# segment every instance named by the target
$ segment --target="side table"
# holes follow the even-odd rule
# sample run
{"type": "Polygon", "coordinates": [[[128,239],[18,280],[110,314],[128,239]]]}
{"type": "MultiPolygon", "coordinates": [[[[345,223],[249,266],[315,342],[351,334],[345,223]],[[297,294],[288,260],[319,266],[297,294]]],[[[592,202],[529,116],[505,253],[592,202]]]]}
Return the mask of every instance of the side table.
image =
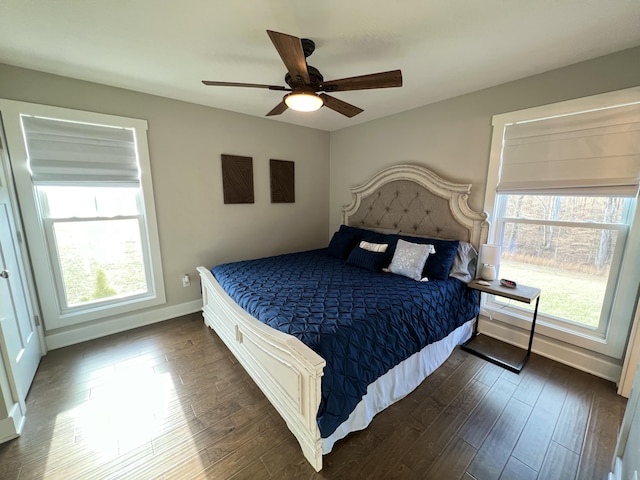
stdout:
{"type": "Polygon", "coordinates": [[[479,298],[482,292],[530,304],[535,301],[535,306],[531,325],[530,336],[527,350],[520,349],[478,332],[479,314],[476,318],[472,337],[461,348],[515,373],[520,373],[530,356],[536,321],[541,289],[518,284],[516,288],[508,288],[501,286],[497,279],[488,285],[479,284],[475,279],[466,286],[478,292],[479,298]]]}

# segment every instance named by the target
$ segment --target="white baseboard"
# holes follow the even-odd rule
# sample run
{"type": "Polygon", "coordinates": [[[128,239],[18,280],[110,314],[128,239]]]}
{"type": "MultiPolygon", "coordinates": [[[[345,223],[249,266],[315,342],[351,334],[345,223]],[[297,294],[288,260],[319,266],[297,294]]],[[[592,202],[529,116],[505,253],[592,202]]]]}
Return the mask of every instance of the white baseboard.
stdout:
{"type": "MultiPolygon", "coordinates": [[[[611,381],[617,384],[620,379],[622,368],[621,361],[563,342],[541,335],[536,332],[533,343],[532,352],[570,366],[577,369],[611,381]]],[[[495,320],[490,321],[481,315],[479,329],[482,333],[518,347],[526,349],[529,341],[529,332],[521,329],[495,320]]]]}
{"type": "Polygon", "coordinates": [[[0,420],[0,444],[18,437],[21,433],[24,425],[25,417],[18,403],[15,403],[8,417],[0,420]]]}
{"type": "Polygon", "coordinates": [[[166,320],[202,310],[202,300],[194,301],[162,308],[158,308],[148,311],[120,316],[116,318],[87,325],[79,325],[70,329],[46,335],[45,339],[48,349],[51,350],[87,341],[166,320]]]}
{"type": "Polygon", "coordinates": [[[608,475],[608,480],[621,480],[619,476],[622,472],[622,460],[620,457],[616,457],[614,461],[613,462],[613,471],[611,471],[608,475]]]}

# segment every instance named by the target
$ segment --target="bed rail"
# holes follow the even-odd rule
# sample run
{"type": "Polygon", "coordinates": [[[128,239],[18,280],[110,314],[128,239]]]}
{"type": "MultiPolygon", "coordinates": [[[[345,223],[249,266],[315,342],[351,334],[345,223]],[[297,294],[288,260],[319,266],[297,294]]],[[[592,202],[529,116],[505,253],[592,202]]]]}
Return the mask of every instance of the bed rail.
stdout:
{"type": "Polygon", "coordinates": [[[258,321],[237,305],[220,286],[208,268],[200,266],[198,270],[202,286],[204,323],[214,330],[224,342],[286,422],[288,427],[297,439],[305,457],[317,472],[322,468],[322,450],[320,434],[316,419],[321,397],[321,379],[326,361],[296,338],[274,329],[258,321]]]}

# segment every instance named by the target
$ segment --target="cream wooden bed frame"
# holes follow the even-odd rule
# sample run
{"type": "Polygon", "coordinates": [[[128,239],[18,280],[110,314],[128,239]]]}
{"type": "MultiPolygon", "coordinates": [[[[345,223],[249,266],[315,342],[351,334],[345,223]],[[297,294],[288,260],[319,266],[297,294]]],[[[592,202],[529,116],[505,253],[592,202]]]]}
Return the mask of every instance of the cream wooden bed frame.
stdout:
{"type": "MultiPolygon", "coordinates": [[[[318,472],[322,467],[322,450],[320,433],[316,419],[321,397],[321,379],[326,361],[296,338],[273,329],[254,318],[236,304],[219,285],[208,268],[202,266],[197,269],[201,277],[204,322],[217,333],[283,418],[299,442],[305,457],[318,472]]],[[[450,183],[423,167],[412,165],[398,165],[381,171],[365,184],[352,189],[353,202],[343,208],[343,224],[355,219],[355,224],[362,225],[364,220],[370,220],[377,209],[381,211],[370,226],[381,228],[398,228],[408,224],[407,234],[417,233],[444,237],[441,233],[462,228],[463,235],[457,237],[478,247],[487,235],[486,214],[472,211],[466,202],[472,185],[450,183]],[[423,208],[431,195],[435,203],[444,200],[449,207],[446,216],[440,212],[434,217],[430,208],[423,208]],[[419,204],[424,211],[412,216],[406,206],[419,204]],[[405,182],[410,182],[419,188],[414,194],[405,182]],[[403,191],[410,190],[410,198],[402,200],[403,191]],[[362,206],[366,204],[366,212],[362,213],[362,206]]]]}

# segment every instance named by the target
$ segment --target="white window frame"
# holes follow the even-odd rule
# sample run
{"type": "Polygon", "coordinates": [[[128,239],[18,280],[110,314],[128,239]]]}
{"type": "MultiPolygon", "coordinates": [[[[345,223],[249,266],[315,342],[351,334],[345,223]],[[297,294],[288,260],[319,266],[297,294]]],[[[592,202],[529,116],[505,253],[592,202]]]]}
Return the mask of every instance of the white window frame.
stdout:
{"type": "MultiPolygon", "coordinates": [[[[538,317],[558,329],[572,330],[585,337],[591,337],[595,339],[605,339],[617,282],[619,276],[621,264],[629,230],[630,214],[633,209],[634,200],[629,199],[622,217],[623,223],[618,224],[589,222],[580,222],[534,219],[512,218],[501,215],[505,207],[504,196],[498,195],[496,202],[496,211],[495,230],[492,240],[497,243],[502,243],[506,223],[535,225],[540,226],[567,227],[574,227],[584,229],[605,229],[617,231],[617,238],[608,278],[610,279],[607,284],[603,301],[603,308],[600,314],[599,326],[595,328],[565,319],[561,319],[546,315],[539,310],[538,317]]],[[[519,316],[522,311],[521,304],[507,304],[497,296],[490,296],[486,302],[487,308],[498,310],[504,308],[514,315],[519,316]]],[[[531,316],[525,312],[525,316],[531,316]]]]}
{"type": "Polygon", "coordinates": [[[126,296],[127,302],[146,298],[153,294],[151,258],[148,247],[149,243],[146,232],[144,211],[140,199],[139,190],[137,195],[138,215],[124,215],[108,217],[97,216],[93,217],[64,217],[60,218],[52,217],[46,212],[47,206],[46,196],[36,188],[36,192],[41,209],[41,216],[50,257],[53,267],[58,302],[62,316],[66,316],[84,312],[90,308],[116,306],[124,301],[119,298],[108,298],[91,301],[91,306],[84,304],[73,306],[67,305],[67,295],[62,272],[62,267],[56,246],[54,227],[56,223],[78,223],[96,221],[105,222],[123,220],[137,220],[142,250],[147,291],[140,294],[126,296]]]}
{"type": "Polygon", "coordinates": [[[116,316],[142,309],[166,303],[156,215],[155,211],[147,137],[147,122],[143,120],[49,106],[9,100],[0,99],[0,107],[16,188],[20,202],[35,279],[46,329],[51,330],[116,316]],[[65,308],[60,295],[65,295],[60,274],[53,266],[53,262],[58,262],[52,243],[53,239],[45,224],[51,220],[43,218],[40,222],[38,192],[32,181],[28,166],[27,154],[20,123],[20,114],[102,125],[111,125],[134,130],[140,171],[140,191],[141,239],[149,290],[147,294],[131,296],[126,298],[92,303],[84,307],[65,308]]]}
{"type": "MultiPolygon", "coordinates": [[[[536,327],[536,333],[614,358],[621,359],[624,353],[630,324],[632,320],[640,278],[640,211],[637,207],[637,197],[633,202],[627,217],[632,219],[626,240],[621,239],[615,254],[621,256],[620,267],[616,273],[612,268],[606,294],[612,298],[608,321],[602,322],[602,327],[596,331],[586,328],[572,328],[564,322],[557,322],[539,315],[536,327]]],[[[504,129],[507,124],[632,103],[640,101],[640,87],[622,90],[493,116],[493,130],[485,196],[484,208],[491,220],[488,238],[488,243],[501,243],[502,224],[499,220],[496,187],[498,183],[503,143],[504,129]]],[[[527,313],[501,304],[490,298],[483,301],[483,311],[493,319],[504,324],[529,329],[531,318],[527,313]]],[[[541,304],[544,300],[544,286],[531,285],[542,289],[541,304]]]]}

